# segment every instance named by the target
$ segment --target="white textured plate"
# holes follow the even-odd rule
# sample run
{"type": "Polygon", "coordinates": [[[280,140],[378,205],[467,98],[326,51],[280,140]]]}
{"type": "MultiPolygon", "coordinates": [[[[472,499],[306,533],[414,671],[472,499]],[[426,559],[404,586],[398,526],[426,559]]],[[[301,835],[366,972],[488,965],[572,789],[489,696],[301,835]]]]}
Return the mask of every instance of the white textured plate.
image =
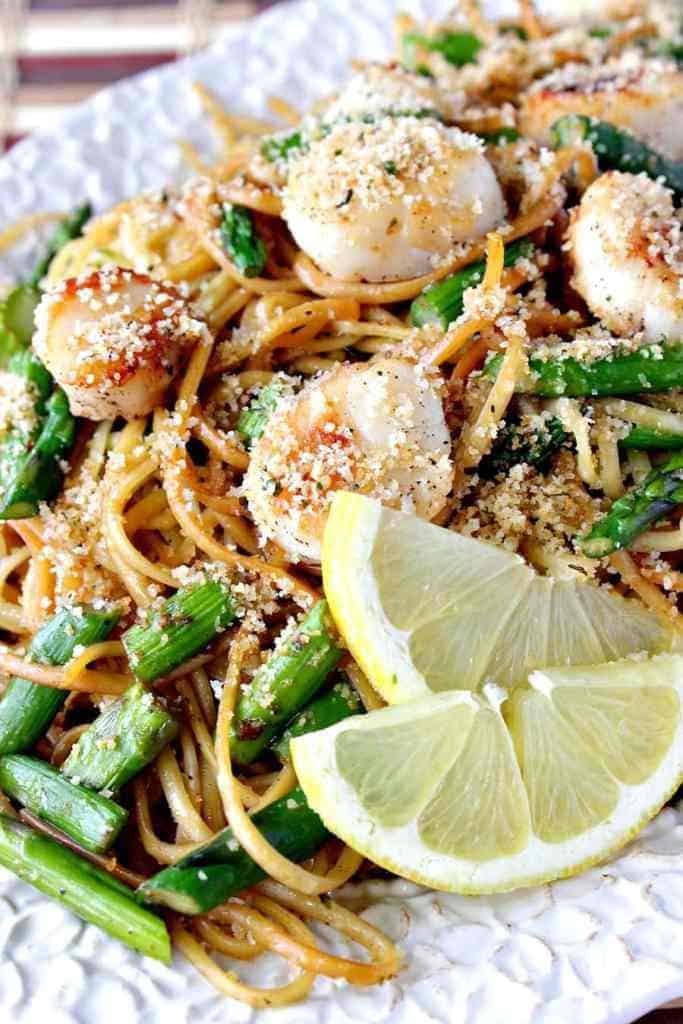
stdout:
{"type": "MultiPolygon", "coordinates": [[[[0,1024],[207,1024],[439,1024],[625,1024],[667,1000],[683,995],[683,815],[669,808],[616,860],[576,879],[488,900],[427,892],[405,883],[375,884],[370,890],[374,905],[366,914],[400,943],[406,966],[395,980],[365,991],[319,979],[309,1002],[286,1010],[257,1012],[219,997],[188,964],[178,958],[172,969],[141,959],[3,872],[0,876],[0,1024]]],[[[100,209],[125,196],[179,177],[182,171],[175,141],[180,135],[207,146],[210,139],[189,88],[192,81],[201,78],[241,112],[265,114],[268,94],[281,94],[301,106],[335,86],[351,57],[371,57],[389,53],[391,0],[328,0],[277,7],[227,33],[208,53],[192,60],[124,82],[73,111],[60,125],[17,146],[0,164],[0,229],[20,215],[43,209],[68,209],[86,195],[100,209]]],[[[277,961],[260,961],[244,970],[249,979],[266,985],[281,981],[286,973],[277,961]]],[[[0,267],[0,278],[22,269],[31,258],[28,244],[0,267]]]]}

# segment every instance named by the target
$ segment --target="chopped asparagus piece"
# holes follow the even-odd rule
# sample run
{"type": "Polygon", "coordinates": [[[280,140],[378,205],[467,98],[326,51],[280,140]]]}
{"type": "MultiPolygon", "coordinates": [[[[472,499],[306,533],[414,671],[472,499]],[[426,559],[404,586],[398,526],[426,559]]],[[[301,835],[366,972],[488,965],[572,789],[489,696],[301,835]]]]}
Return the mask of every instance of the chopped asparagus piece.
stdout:
{"type": "MultiPolygon", "coordinates": [[[[68,696],[68,691],[37,684],[19,677],[13,677],[0,699],[0,755],[12,754],[29,750],[44,733],[68,696]]],[[[82,607],[81,609],[61,609],[47,621],[33,638],[29,650],[30,660],[49,665],[63,665],[73,657],[75,648],[101,642],[107,638],[118,621],[119,612],[101,612],[82,607]]]]}
{"type": "Polygon", "coordinates": [[[501,474],[505,474],[516,464],[524,463],[545,472],[554,453],[567,442],[568,436],[558,418],[549,416],[534,438],[520,431],[519,425],[515,423],[507,423],[498,435],[491,452],[480,463],[477,472],[483,479],[490,479],[501,474]]]}
{"type": "Polygon", "coordinates": [[[268,137],[262,143],[260,151],[262,156],[270,162],[287,161],[291,156],[305,151],[307,145],[301,132],[298,130],[285,135],[279,134],[268,137]]]}
{"type": "Polygon", "coordinates": [[[257,672],[249,685],[243,689],[235,710],[231,731],[230,750],[233,760],[240,765],[250,764],[265,750],[275,735],[282,731],[288,722],[314,695],[341,658],[342,651],[335,637],[327,604],[324,600],[317,603],[297,627],[285,640],[257,672]]]}
{"type": "Polygon", "coordinates": [[[406,67],[415,69],[418,63],[416,54],[419,49],[440,53],[448,63],[458,67],[474,62],[483,44],[479,38],[470,32],[460,32],[444,31],[430,37],[419,33],[406,33],[402,38],[402,59],[406,67]]]}
{"type": "Polygon", "coordinates": [[[683,163],[673,161],[656,152],[625,130],[609,123],[578,114],[567,114],[551,125],[551,134],[555,147],[572,145],[578,140],[587,140],[593,148],[601,170],[614,169],[635,174],[643,172],[655,180],[660,180],[680,198],[683,193],[683,163]]]}
{"type": "Polygon", "coordinates": [[[675,433],[646,427],[634,426],[625,437],[621,438],[618,443],[621,448],[626,449],[649,450],[676,450],[683,449],[683,433],[675,433]]]}
{"type": "Polygon", "coordinates": [[[363,709],[360,699],[344,674],[340,672],[340,680],[329,689],[309,702],[290,723],[286,730],[272,748],[283,761],[290,761],[290,739],[326,728],[352,715],[360,713],[363,709]]]}
{"type": "Polygon", "coordinates": [[[282,386],[278,378],[274,378],[271,382],[267,384],[241,413],[238,420],[237,429],[248,448],[263,434],[268,420],[282,395],[282,386]]]}
{"type": "MultiPolygon", "coordinates": [[[[683,343],[665,342],[657,345],[644,346],[632,352],[617,352],[606,358],[583,362],[571,357],[545,360],[534,358],[529,359],[529,374],[518,386],[518,391],[546,397],[595,397],[620,396],[650,391],[666,391],[683,386],[683,343]]],[[[490,377],[496,377],[502,361],[502,354],[497,354],[486,363],[485,372],[490,377]]]]}
{"type": "Polygon", "coordinates": [[[24,755],[10,755],[0,758],[0,787],[5,793],[42,819],[56,827],[85,849],[97,853],[104,853],[113,845],[127,820],[129,812],[108,798],[71,782],[47,762],[24,755]]]}
{"type": "Polygon", "coordinates": [[[267,261],[267,249],[255,226],[251,212],[245,207],[225,203],[223,207],[224,214],[220,229],[223,245],[239,272],[248,277],[259,276],[263,271],[267,261]]]}
{"type": "Polygon", "coordinates": [[[520,138],[520,134],[515,128],[509,127],[503,127],[491,132],[479,132],[479,137],[483,139],[487,144],[494,145],[504,145],[516,141],[520,138]]]}
{"type": "Polygon", "coordinates": [[[655,55],[671,58],[680,64],[683,63],[683,37],[678,39],[661,40],[654,48],[655,55]]]}
{"type": "Polygon", "coordinates": [[[641,485],[613,503],[607,515],[600,519],[580,541],[581,550],[590,557],[601,557],[628,546],[655,522],[670,513],[683,499],[683,452],[677,452],[662,465],[652,470],[641,485]]]}
{"type": "Polygon", "coordinates": [[[90,922],[137,952],[169,964],[171,960],[170,938],[163,920],[137,903],[127,888],[105,872],[55,841],[5,816],[0,816],[0,864],[44,894],[67,907],[84,920],[90,922]]]}
{"type": "MultiPolygon", "coordinates": [[[[485,273],[485,261],[481,260],[476,262],[445,279],[429,286],[413,301],[410,310],[410,321],[413,326],[419,327],[434,323],[445,329],[462,314],[464,307],[464,294],[466,290],[481,283],[485,273]]],[[[533,244],[527,239],[520,239],[505,247],[504,262],[505,267],[511,267],[520,259],[530,257],[534,250],[533,244]]]]}
{"type": "Polygon", "coordinates": [[[5,327],[13,333],[21,346],[26,347],[30,345],[34,331],[34,314],[40,300],[40,292],[35,286],[28,284],[21,284],[12,290],[3,303],[3,320],[5,327]]]}
{"type": "Polygon", "coordinates": [[[0,444],[0,519],[26,518],[37,514],[39,503],[55,496],[61,486],[62,472],[58,460],[68,454],[75,440],[75,421],[71,415],[65,395],[59,389],[53,390],[53,378],[29,348],[21,348],[9,358],[8,372],[25,379],[34,396],[34,416],[30,425],[19,423],[6,434],[0,444]]]}
{"type": "Polygon", "coordinates": [[[152,614],[147,624],[130,628],[122,637],[135,676],[144,682],[151,682],[165,675],[198,653],[234,621],[235,615],[232,599],[227,587],[219,582],[208,580],[201,584],[180,588],[174,596],[165,601],[161,609],[152,614]]]}
{"type": "Polygon", "coordinates": [[[178,723],[153,695],[139,683],[130,687],[122,697],[106,707],[75,744],[63,766],[64,775],[74,782],[98,791],[114,793],[148,764],[152,762],[164,747],[178,734],[178,723]]]}
{"type": "Polygon", "coordinates": [[[4,486],[4,493],[0,505],[0,520],[23,518],[37,515],[40,503],[53,499],[60,492],[63,476],[61,462],[70,452],[75,441],[76,431],[76,422],[70,411],[68,401],[63,391],[57,387],[46,404],[44,416],[37,434],[32,441],[19,440],[15,434],[8,438],[0,451],[0,479],[4,486]]]}
{"type": "Polygon", "coordinates": [[[85,225],[92,215],[92,206],[86,202],[79,206],[67,217],[60,222],[48,243],[45,255],[37,264],[28,284],[38,286],[47,273],[54,258],[61,249],[70,241],[81,236],[85,225]]]}
{"type": "MultiPolygon", "coordinates": [[[[243,890],[266,878],[263,870],[238,843],[231,828],[227,827],[212,839],[173,865],[144,882],[137,891],[136,897],[143,902],[163,905],[185,914],[195,914],[209,911],[243,890]]],[[[309,806],[301,789],[296,789],[255,814],[252,819],[266,840],[286,858],[299,862],[311,857],[328,838],[329,834],[318,816],[309,806]]]]}

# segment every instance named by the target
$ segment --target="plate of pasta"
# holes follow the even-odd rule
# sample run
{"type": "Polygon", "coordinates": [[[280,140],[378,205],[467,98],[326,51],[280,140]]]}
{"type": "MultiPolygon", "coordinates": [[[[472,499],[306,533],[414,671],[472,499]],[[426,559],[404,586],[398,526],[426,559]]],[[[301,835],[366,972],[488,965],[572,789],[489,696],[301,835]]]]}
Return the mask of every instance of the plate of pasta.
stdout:
{"type": "Polygon", "coordinates": [[[627,1022],[683,992],[683,825],[676,798],[683,779],[683,663],[678,595],[683,589],[683,24],[676,0],[593,5],[460,4],[457,12],[332,1],[284,4],[233,30],[202,55],[111,88],[0,160],[0,577],[0,1014],[21,1024],[169,1020],[317,1022],[627,1022]]]}

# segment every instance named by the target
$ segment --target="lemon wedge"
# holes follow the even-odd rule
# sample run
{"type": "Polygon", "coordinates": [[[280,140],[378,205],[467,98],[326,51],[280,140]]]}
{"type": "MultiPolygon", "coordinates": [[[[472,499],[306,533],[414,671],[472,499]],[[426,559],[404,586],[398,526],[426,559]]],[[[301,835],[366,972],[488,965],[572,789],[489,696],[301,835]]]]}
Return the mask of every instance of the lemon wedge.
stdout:
{"type": "Polygon", "coordinates": [[[505,891],[573,874],[607,857],[631,838],[663,805],[683,779],[683,655],[664,654],[648,659],[628,658],[600,666],[555,668],[531,672],[527,682],[511,691],[487,682],[478,691],[454,690],[391,706],[291,741],[293,764],[308,800],[331,831],[376,863],[400,875],[431,887],[471,894],[505,891]]]}
{"type": "Polygon", "coordinates": [[[383,699],[392,704],[451,689],[479,691],[487,679],[509,689],[525,681],[532,670],[551,665],[589,665],[615,660],[637,652],[658,653],[675,649],[677,636],[673,627],[635,601],[576,576],[560,579],[538,575],[521,557],[504,549],[435,526],[413,516],[385,508],[367,497],[341,492],[334,497],[325,532],[322,558],[324,589],[337,625],[355,658],[383,699]]]}

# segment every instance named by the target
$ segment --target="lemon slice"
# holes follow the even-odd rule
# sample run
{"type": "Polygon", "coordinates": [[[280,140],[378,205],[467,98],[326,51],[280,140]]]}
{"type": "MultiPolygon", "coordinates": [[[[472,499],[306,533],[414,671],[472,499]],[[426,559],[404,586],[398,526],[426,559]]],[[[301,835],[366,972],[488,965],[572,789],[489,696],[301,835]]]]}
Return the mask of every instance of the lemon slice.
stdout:
{"type": "Polygon", "coordinates": [[[626,659],[595,667],[565,667],[532,672],[527,683],[510,694],[494,684],[485,684],[479,693],[454,690],[386,708],[292,740],[293,763],[308,800],[331,831],[376,863],[400,875],[435,888],[477,894],[504,891],[573,874],[601,860],[628,841],[663,805],[683,779],[683,655],[663,654],[648,660],[626,659]]]}
{"type": "Polygon", "coordinates": [[[550,665],[597,664],[638,652],[657,653],[674,649],[674,629],[635,600],[629,600],[576,576],[564,579],[539,576],[519,555],[432,525],[411,515],[387,509],[367,497],[341,492],[334,497],[324,536],[322,565],[325,592],[338,627],[358,663],[388,704],[454,688],[478,691],[487,679],[508,688],[526,680],[530,670],[550,665]]]}

